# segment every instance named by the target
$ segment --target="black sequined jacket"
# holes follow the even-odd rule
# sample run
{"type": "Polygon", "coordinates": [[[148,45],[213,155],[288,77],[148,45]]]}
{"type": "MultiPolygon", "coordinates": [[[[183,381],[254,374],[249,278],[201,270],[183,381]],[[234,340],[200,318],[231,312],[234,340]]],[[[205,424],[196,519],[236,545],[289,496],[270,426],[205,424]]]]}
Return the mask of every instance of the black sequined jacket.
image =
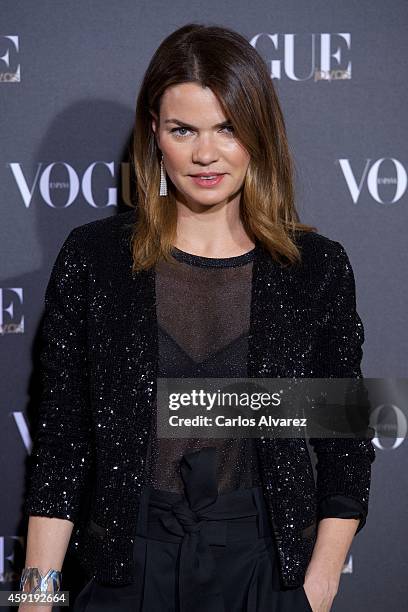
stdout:
{"type": "MultiPolygon", "coordinates": [[[[25,513],[67,519],[75,523],[71,544],[84,568],[101,583],[122,584],[132,581],[132,550],[145,462],[152,402],[156,394],[157,338],[154,280],[154,269],[133,275],[131,271],[130,232],[136,211],[131,211],[82,225],[71,231],[57,256],[46,291],[41,354],[43,390],[30,464],[29,487],[25,500],[25,513]]],[[[248,365],[248,377],[361,377],[360,367],[364,329],[356,311],[354,275],[347,255],[341,244],[315,232],[298,235],[303,261],[299,268],[282,268],[257,241],[253,270],[248,365]]],[[[363,527],[368,509],[371,469],[376,453],[370,439],[309,439],[317,458],[316,481],[305,438],[260,438],[256,440],[266,504],[277,544],[283,584],[289,587],[301,586],[316,540],[318,509],[327,497],[339,494],[357,502],[365,509],[357,531],[363,527]]]]}

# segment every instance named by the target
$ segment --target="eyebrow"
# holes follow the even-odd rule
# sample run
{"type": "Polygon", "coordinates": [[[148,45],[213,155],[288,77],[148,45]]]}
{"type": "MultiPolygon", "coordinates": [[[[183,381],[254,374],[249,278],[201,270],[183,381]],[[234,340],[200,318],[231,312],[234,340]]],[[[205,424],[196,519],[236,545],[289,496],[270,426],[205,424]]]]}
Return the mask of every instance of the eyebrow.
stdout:
{"type": "MultiPolygon", "coordinates": [[[[174,123],[180,126],[197,130],[198,128],[182,121],[175,118],[165,119],[164,123],[174,123]]],[[[230,125],[230,120],[226,120],[213,126],[214,129],[217,128],[223,127],[227,125],[230,125]]]]}

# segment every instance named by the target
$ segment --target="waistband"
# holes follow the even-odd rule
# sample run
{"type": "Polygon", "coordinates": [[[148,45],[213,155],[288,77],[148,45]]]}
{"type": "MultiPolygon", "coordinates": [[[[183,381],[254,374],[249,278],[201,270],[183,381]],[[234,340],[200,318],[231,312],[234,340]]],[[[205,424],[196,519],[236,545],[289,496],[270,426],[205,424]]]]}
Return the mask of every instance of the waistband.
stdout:
{"type": "Polygon", "coordinates": [[[271,535],[266,508],[261,487],[235,490],[227,493],[218,494],[216,478],[216,447],[205,447],[197,451],[184,454],[180,462],[180,470],[184,485],[184,494],[176,493],[146,486],[142,487],[138,516],[137,535],[162,541],[181,542],[178,573],[180,612],[189,612],[194,609],[198,612],[216,612],[224,610],[221,588],[217,578],[215,564],[209,545],[226,546],[228,542],[239,540],[250,540],[271,535]]]}

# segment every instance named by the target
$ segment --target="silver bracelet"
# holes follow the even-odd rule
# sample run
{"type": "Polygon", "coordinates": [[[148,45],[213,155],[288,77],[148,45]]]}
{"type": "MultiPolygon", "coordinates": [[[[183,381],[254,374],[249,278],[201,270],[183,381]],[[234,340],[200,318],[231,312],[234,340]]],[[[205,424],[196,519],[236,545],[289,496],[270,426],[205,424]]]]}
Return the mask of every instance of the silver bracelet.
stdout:
{"type": "Polygon", "coordinates": [[[60,591],[62,575],[61,571],[49,569],[47,573],[43,575],[37,567],[27,567],[23,569],[20,581],[20,591],[33,594],[38,592],[55,593],[60,591]]]}

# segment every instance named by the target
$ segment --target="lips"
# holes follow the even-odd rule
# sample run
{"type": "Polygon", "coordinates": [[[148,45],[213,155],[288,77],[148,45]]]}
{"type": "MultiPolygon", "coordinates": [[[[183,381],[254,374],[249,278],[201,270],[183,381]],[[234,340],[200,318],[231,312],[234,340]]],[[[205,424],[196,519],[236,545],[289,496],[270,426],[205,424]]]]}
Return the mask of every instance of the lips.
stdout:
{"type": "Polygon", "coordinates": [[[210,187],[218,185],[223,179],[224,174],[216,174],[218,173],[208,174],[204,173],[199,175],[192,175],[191,177],[196,185],[203,187],[210,187]]]}
{"type": "Polygon", "coordinates": [[[190,175],[190,176],[197,177],[214,177],[223,175],[223,173],[218,173],[214,172],[210,173],[210,172],[208,173],[202,173],[190,175]]]}

